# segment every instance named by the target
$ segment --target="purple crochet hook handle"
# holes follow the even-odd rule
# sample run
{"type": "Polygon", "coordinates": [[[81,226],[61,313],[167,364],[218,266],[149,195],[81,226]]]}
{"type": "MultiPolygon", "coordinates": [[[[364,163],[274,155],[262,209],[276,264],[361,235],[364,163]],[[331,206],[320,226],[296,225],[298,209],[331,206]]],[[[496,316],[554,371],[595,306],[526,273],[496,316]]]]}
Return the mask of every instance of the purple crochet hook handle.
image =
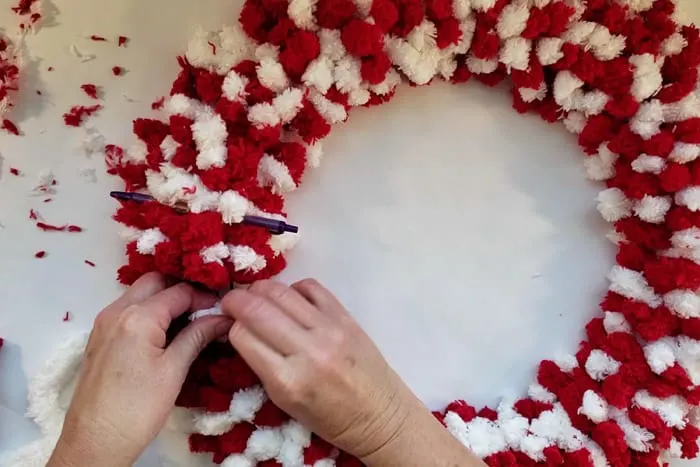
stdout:
{"type": "MultiPolygon", "coordinates": [[[[288,224],[283,221],[257,216],[244,216],[242,223],[246,225],[254,226],[264,228],[274,235],[279,235],[287,232],[294,233],[298,233],[299,229],[298,226],[288,224]]],[[[113,199],[128,201],[132,201],[140,203],[155,201],[154,198],[149,195],[140,193],[130,192],[113,191],[109,193],[113,199]]]]}

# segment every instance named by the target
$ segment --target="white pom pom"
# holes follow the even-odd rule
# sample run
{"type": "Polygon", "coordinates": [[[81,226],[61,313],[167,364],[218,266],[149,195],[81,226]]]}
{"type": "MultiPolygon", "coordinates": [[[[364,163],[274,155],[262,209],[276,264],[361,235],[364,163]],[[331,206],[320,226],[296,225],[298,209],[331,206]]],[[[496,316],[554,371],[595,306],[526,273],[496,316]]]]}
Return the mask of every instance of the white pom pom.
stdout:
{"type": "Polygon", "coordinates": [[[280,92],[289,86],[289,81],[283,67],[276,59],[266,58],[261,60],[256,69],[258,78],[261,84],[272,91],[280,92]]]}
{"type": "Polygon", "coordinates": [[[545,402],[553,402],[556,400],[556,396],[548,390],[538,383],[532,383],[528,389],[528,396],[536,401],[545,402]]]}
{"type": "Polygon", "coordinates": [[[215,113],[204,113],[197,118],[192,126],[193,137],[197,146],[198,151],[196,162],[198,168],[204,170],[214,167],[223,167],[226,162],[228,151],[226,145],[228,134],[227,128],[225,123],[219,114],[215,113]]]}
{"type": "Polygon", "coordinates": [[[496,26],[496,30],[501,39],[506,39],[521,35],[525,29],[530,15],[528,2],[524,0],[517,0],[505,6],[502,11],[496,26]]]}
{"type": "Polygon", "coordinates": [[[212,246],[202,249],[200,255],[205,263],[217,263],[222,264],[222,260],[228,258],[230,254],[229,249],[222,241],[212,246]]]}
{"type": "Polygon", "coordinates": [[[690,162],[696,159],[700,156],[700,145],[684,143],[682,142],[676,142],[672,152],[669,157],[673,162],[684,163],[690,162]]]}
{"type": "Polygon", "coordinates": [[[631,164],[632,168],[635,172],[642,173],[648,173],[659,174],[665,169],[666,165],[665,159],[658,156],[653,156],[642,154],[635,159],[631,164]]]}
{"type": "Polygon", "coordinates": [[[642,199],[637,202],[634,207],[635,214],[641,219],[650,223],[659,223],[663,222],[666,214],[670,208],[672,203],[670,197],[653,196],[645,195],[642,199]]]}
{"type": "Polygon", "coordinates": [[[232,398],[229,410],[229,414],[235,422],[246,421],[252,421],[256,414],[260,409],[266,400],[266,396],[264,390],[258,386],[241,390],[235,393],[232,398]]]}
{"type": "Polygon", "coordinates": [[[683,318],[700,318],[700,298],[697,293],[689,290],[674,290],[664,295],[664,304],[675,314],[683,318]]]}
{"type": "Polygon", "coordinates": [[[250,204],[248,200],[235,191],[231,190],[227,190],[226,192],[222,193],[219,199],[218,211],[222,216],[222,220],[227,224],[237,223],[242,221],[248,209],[250,204]]]}
{"type": "Polygon", "coordinates": [[[266,154],[261,158],[258,169],[258,179],[262,186],[270,186],[275,193],[282,193],[294,190],[297,186],[288,170],[287,166],[270,155],[266,154]]]}
{"type": "Polygon", "coordinates": [[[145,163],[148,153],[148,149],[146,145],[142,140],[137,138],[126,152],[124,155],[124,160],[129,162],[133,162],[137,164],[141,164],[145,163]]]}
{"type": "Polygon", "coordinates": [[[617,373],[620,367],[620,363],[603,351],[595,348],[590,354],[585,365],[586,372],[595,380],[600,381],[613,374],[617,373]]]}
{"type": "Polygon", "coordinates": [[[307,67],[302,77],[302,80],[306,86],[315,88],[324,95],[334,83],[332,64],[326,57],[321,56],[311,62],[307,67]]]}
{"type": "Polygon", "coordinates": [[[567,69],[558,73],[554,82],[553,94],[556,102],[563,107],[567,108],[571,107],[570,100],[575,91],[580,89],[584,86],[584,82],[567,69]]]}
{"type": "Polygon", "coordinates": [[[599,394],[594,391],[589,389],[584,393],[581,406],[577,412],[587,417],[595,423],[600,423],[608,419],[608,404],[599,394]]]}
{"type": "Polygon", "coordinates": [[[649,366],[654,373],[658,374],[662,373],[675,364],[676,359],[673,351],[672,342],[669,342],[669,339],[665,338],[658,341],[647,344],[644,348],[645,357],[649,366]]]}
{"type": "Polygon", "coordinates": [[[662,54],[666,56],[670,56],[679,54],[687,45],[687,41],[680,33],[676,32],[663,41],[661,45],[662,54]]]}
{"type": "Polygon", "coordinates": [[[660,67],[655,58],[652,54],[643,54],[641,55],[634,55],[630,57],[629,62],[635,67],[634,74],[634,78],[631,90],[633,97],[639,102],[643,102],[657,92],[662,87],[663,79],[661,72],[660,67]]]}
{"type": "Polygon", "coordinates": [[[615,170],[614,166],[619,156],[609,150],[607,144],[604,144],[599,147],[597,155],[587,157],[584,161],[584,166],[586,170],[588,178],[592,180],[601,181],[612,178],[615,174],[615,170]]]}
{"type": "Polygon", "coordinates": [[[227,99],[234,102],[239,102],[245,100],[245,88],[248,83],[248,79],[231,70],[229,71],[224,80],[222,86],[223,96],[227,99]]]}
{"type": "Polygon", "coordinates": [[[231,261],[233,262],[235,271],[249,270],[253,272],[257,272],[265,268],[267,264],[264,256],[258,254],[252,247],[239,245],[238,246],[229,246],[231,261]]]}
{"type": "Polygon", "coordinates": [[[344,106],[331,101],[321,94],[315,91],[311,91],[309,94],[309,98],[318,112],[328,123],[335,124],[346,120],[348,116],[344,106]]]}
{"type": "Polygon", "coordinates": [[[178,144],[171,135],[167,135],[163,140],[160,146],[161,151],[165,160],[170,161],[174,156],[179,146],[179,142],[178,144]]]}
{"type": "Polygon", "coordinates": [[[291,0],[288,6],[287,13],[298,28],[309,30],[314,30],[317,28],[314,14],[317,1],[315,0],[291,0]]]}
{"type": "Polygon", "coordinates": [[[610,188],[600,192],[597,198],[598,203],[597,207],[603,218],[609,222],[614,222],[631,215],[632,203],[619,188],[610,188]]]}
{"type": "Polygon", "coordinates": [[[513,37],[506,40],[500,52],[500,61],[507,67],[518,70],[526,70],[529,65],[530,49],[531,51],[532,42],[521,37],[513,37]]]}
{"type": "Polygon", "coordinates": [[[147,255],[155,255],[155,247],[159,244],[168,240],[166,236],[157,228],[152,228],[143,231],[140,236],[137,242],[137,250],[140,254],[147,255]]]}
{"type": "Polygon", "coordinates": [[[307,146],[306,161],[308,167],[315,168],[319,167],[323,156],[323,150],[321,142],[317,142],[307,146]]]}
{"type": "Polygon", "coordinates": [[[274,127],[280,124],[280,117],[272,104],[264,102],[256,104],[249,109],[248,116],[249,121],[257,128],[270,127],[274,127]]]}
{"type": "Polygon", "coordinates": [[[284,91],[273,99],[272,103],[282,122],[283,123],[287,123],[294,119],[303,105],[303,91],[297,88],[292,88],[284,91]]]}
{"type": "Polygon", "coordinates": [[[246,456],[256,460],[262,461],[274,458],[279,454],[284,439],[280,429],[260,428],[249,437],[247,444],[247,448],[245,452],[246,456]]]}
{"type": "Polygon", "coordinates": [[[604,315],[604,329],[608,334],[618,332],[623,332],[627,333],[631,332],[631,328],[629,324],[622,313],[614,312],[610,311],[606,311],[604,315]]]}
{"type": "Polygon", "coordinates": [[[700,210],[700,187],[696,186],[691,186],[680,191],[676,193],[675,200],[677,204],[685,206],[692,211],[696,211],[700,210]]]}
{"type": "Polygon", "coordinates": [[[234,422],[231,416],[227,412],[221,413],[195,412],[192,417],[194,425],[194,432],[205,435],[216,436],[226,433],[230,430],[234,422]]]}
{"type": "Polygon", "coordinates": [[[648,304],[650,307],[655,308],[661,304],[661,298],[655,294],[653,289],[649,286],[643,275],[639,272],[616,265],[611,270],[607,277],[611,281],[610,290],[623,296],[631,299],[641,301],[648,304]]]}
{"type": "Polygon", "coordinates": [[[576,134],[580,134],[586,126],[587,120],[584,114],[580,112],[569,112],[566,116],[563,121],[566,128],[569,132],[576,134]]]}
{"type": "Polygon", "coordinates": [[[246,457],[238,454],[228,456],[221,464],[221,467],[254,467],[255,463],[246,457]]]}
{"type": "Polygon", "coordinates": [[[452,5],[453,13],[456,19],[462,21],[469,16],[471,11],[470,0],[453,0],[452,5]]]}
{"type": "Polygon", "coordinates": [[[539,60],[543,66],[548,66],[557,62],[565,56],[561,49],[564,42],[561,38],[553,37],[551,38],[543,38],[539,40],[537,47],[537,55],[539,60]]]}
{"type": "Polygon", "coordinates": [[[345,56],[347,52],[342,42],[340,30],[332,29],[322,29],[318,32],[321,50],[321,56],[329,59],[335,61],[339,60],[345,56]]]}

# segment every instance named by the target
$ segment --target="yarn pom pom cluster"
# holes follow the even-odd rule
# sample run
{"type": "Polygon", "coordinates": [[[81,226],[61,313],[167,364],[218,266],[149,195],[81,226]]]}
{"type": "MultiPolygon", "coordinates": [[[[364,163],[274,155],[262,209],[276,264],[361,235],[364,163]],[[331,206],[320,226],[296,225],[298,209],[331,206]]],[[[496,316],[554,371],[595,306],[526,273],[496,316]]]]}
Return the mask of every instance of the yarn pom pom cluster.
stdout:
{"type": "MultiPolygon", "coordinates": [[[[0,32],[0,126],[5,127],[9,125],[2,120],[12,106],[12,95],[16,93],[19,89],[20,63],[18,53],[12,41],[0,32]]],[[[4,129],[9,130],[9,128],[4,129]]]]}
{"type": "MultiPolygon", "coordinates": [[[[182,68],[158,117],[134,121],[135,144],[127,150],[110,147],[109,169],[123,178],[129,189],[147,190],[159,203],[122,205],[115,218],[125,226],[128,262],[118,273],[124,284],[151,270],[218,289],[273,276],[285,267],[284,251],[294,245],[295,234],[276,236],[240,223],[245,214],[285,219],[283,196],[300,185],[305,171],[321,161],[321,142],[335,124],[346,121],[352,108],[388,103],[399,84],[424,85],[437,78],[460,84],[472,78],[490,86],[509,79],[515,111],[536,113],[549,122],[562,121],[583,147],[586,174],[605,185],[597,200],[600,213],[612,226],[610,237],[619,247],[599,316],[590,321],[575,356],[542,362],[525,398],[478,410],[459,400],[436,415],[451,433],[492,466],[656,466],[674,457],[695,457],[698,452],[700,384],[700,164],[700,105],[697,92],[700,40],[698,29],[674,21],[674,2],[664,0],[246,0],[238,24],[215,33],[198,32],[179,61],[182,68]],[[184,215],[175,205],[189,207],[184,215]]],[[[270,403],[254,374],[231,348],[217,344],[206,350],[192,369],[177,404],[190,409],[190,449],[227,466],[352,466],[361,464],[305,430],[270,403]]]]}

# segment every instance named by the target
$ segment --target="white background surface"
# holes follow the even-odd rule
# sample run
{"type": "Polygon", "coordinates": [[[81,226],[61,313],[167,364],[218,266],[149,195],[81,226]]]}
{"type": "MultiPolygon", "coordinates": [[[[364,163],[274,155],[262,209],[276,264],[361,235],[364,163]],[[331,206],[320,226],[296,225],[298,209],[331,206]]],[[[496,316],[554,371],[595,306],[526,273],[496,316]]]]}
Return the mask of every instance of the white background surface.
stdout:
{"type": "MultiPolygon", "coordinates": [[[[458,397],[475,405],[494,404],[504,395],[523,395],[539,360],[575,350],[585,324],[594,314],[607,284],[604,277],[613,262],[614,249],[603,236],[608,229],[595,211],[596,186],[584,180],[580,149],[561,125],[548,125],[534,116],[522,117],[513,112],[505,88],[491,89],[472,83],[458,86],[439,84],[419,89],[404,87],[389,105],[354,111],[351,120],[328,137],[323,167],[308,175],[303,187],[288,198],[290,219],[301,226],[302,238],[281,278],[287,282],[313,275],[335,291],[376,340],[392,364],[427,404],[435,409],[458,397]]],[[[87,82],[104,87],[105,110],[88,122],[114,143],[129,146],[131,119],[151,114],[150,103],[168,91],[177,70],[175,59],[198,24],[211,29],[236,20],[240,2],[215,0],[192,2],[165,0],[107,2],[103,1],[49,3],[50,21],[36,36],[27,38],[28,64],[17,109],[11,115],[25,135],[19,138],[0,134],[0,153],[4,158],[0,185],[0,255],[0,335],[7,340],[0,354],[0,455],[38,436],[35,426],[24,418],[27,376],[33,374],[57,344],[73,332],[89,329],[96,313],[121,292],[114,275],[123,260],[123,247],[111,216],[116,205],[106,195],[118,182],[105,174],[102,160],[86,158],[79,146],[86,130],[64,127],[60,116],[73,105],[91,103],[78,87],[87,82]],[[53,204],[28,196],[40,169],[53,169],[60,183],[53,204]],[[80,235],[39,232],[27,218],[30,207],[38,210],[47,222],[79,224],[87,229],[80,235]],[[85,39],[93,33],[115,40],[121,34],[132,37],[127,49],[85,39]],[[98,59],[82,64],[69,53],[71,43],[98,59]],[[97,169],[98,183],[90,183],[78,174],[85,166],[97,169]],[[113,65],[124,66],[129,72],[119,79],[110,74],[113,65]],[[20,168],[24,177],[8,176],[9,166],[20,168]],[[47,250],[48,256],[41,260],[33,258],[37,250],[47,250]],[[71,311],[72,322],[61,322],[65,311],[71,311]],[[95,270],[82,263],[85,258],[97,263],[95,270]]],[[[18,21],[8,13],[11,1],[0,0],[0,26],[14,32],[18,21]]],[[[700,5],[691,0],[680,1],[688,17],[700,22],[700,5]]],[[[150,466],[158,463],[152,452],[139,465],[150,466]]],[[[700,465],[698,461],[673,465],[700,465]]]]}

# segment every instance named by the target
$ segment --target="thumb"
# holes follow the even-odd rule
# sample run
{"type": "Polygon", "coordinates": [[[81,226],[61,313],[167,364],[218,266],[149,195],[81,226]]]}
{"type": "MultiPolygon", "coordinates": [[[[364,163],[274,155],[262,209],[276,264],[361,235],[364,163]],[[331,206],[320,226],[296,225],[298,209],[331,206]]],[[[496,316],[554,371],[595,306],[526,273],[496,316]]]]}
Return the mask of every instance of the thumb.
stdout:
{"type": "Polygon", "coordinates": [[[182,330],[175,338],[168,347],[166,351],[166,355],[173,360],[175,365],[186,372],[203,349],[209,344],[218,338],[227,335],[233,323],[233,321],[228,318],[220,316],[208,316],[194,321],[182,330]]]}

